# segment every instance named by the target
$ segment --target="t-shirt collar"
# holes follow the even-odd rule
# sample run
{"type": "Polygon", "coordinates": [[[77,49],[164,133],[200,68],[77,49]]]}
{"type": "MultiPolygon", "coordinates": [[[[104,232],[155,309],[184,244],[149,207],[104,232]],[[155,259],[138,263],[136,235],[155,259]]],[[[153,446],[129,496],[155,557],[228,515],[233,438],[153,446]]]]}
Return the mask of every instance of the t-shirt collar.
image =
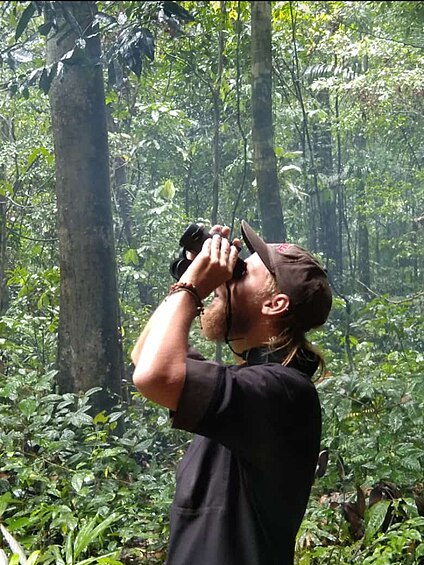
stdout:
{"type": "MultiPolygon", "coordinates": [[[[268,347],[257,347],[244,351],[241,355],[248,365],[256,365],[270,363],[276,363],[281,364],[287,353],[285,349],[270,350],[268,347]]],[[[312,377],[319,365],[319,360],[317,355],[310,351],[302,349],[297,354],[289,363],[287,367],[294,368],[312,377]]]]}

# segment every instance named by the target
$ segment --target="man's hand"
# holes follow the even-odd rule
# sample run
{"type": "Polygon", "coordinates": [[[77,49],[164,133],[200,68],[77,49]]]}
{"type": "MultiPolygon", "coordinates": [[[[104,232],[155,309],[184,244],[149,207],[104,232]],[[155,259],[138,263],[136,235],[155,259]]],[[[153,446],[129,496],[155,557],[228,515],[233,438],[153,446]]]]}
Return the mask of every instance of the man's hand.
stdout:
{"type": "Polygon", "coordinates": [[[236,239],[232,242],[229,241],[230,229],[228,226],[215,225],[210,232],[214,236],[204,242],[201,252],[194,257],[191,264],[182,276],[180,281],[190,283],[194,285],[200,298],[204,299],[215,289],[232,278],[240,247],[240,240],[236,239]]]}
{"type": "MultiPolygon", "coordinates": [[[[144,396],[172,410],[177,408],[186,375],[186,360],[188,345],[188,337],[191,324],[197,313],[194,299],[188,292],[178,292],[167,297],[156,310],[139,339],[132,354],[133,363],[136,365],[132,381],[144,396]]],[[[200,253],[196,256],[180,280],[194,285],[200,298],[204,299],[216,288],[232,278],[241,240],[229,241],[230,229],[225,226],[213,226],[213,237],[206,240],[200,253]]]]}
{"type": "MultiPolygon", "coordinates": [[[[231,230],[228,226],[214,225],[209,232],[211,235],[218,234],[224,238],[229,239],[231,230]]],[[[238,249],[240,252],[241,248],[241,241],[239,238],[235,238],[232,242],[238,249]]],[[[187,259],[194,260],[197,254],[191,251],[187,251],[186,254],[187,259]]],[[[199,223],[198,226],[204,229],[204,224],[199,223]]]]}

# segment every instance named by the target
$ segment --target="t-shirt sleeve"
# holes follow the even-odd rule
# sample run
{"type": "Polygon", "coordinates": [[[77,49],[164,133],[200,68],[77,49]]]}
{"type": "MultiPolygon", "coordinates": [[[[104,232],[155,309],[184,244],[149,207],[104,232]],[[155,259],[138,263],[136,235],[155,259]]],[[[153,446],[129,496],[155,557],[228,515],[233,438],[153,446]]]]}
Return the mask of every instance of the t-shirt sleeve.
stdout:
{"type": "MultiPolygon", "coordinates": [[[[266,454],[265,439],[289,437],[293,439],[299,436],[310,420],[312,412],[316,412],[317,400],[315,388],[308,378],[295,370],[285,368],[277,364],[270,364],[250,366],[225,366],[210,362],[187,358],[187,369],[185,382],[177,409],[173,416],[173,427],[196,433],[218,441],[230,449],[253,456],[255,453],[266,454]]],[[[269,445],[276,446],[275,441],[269,441],[269,445]]]]}

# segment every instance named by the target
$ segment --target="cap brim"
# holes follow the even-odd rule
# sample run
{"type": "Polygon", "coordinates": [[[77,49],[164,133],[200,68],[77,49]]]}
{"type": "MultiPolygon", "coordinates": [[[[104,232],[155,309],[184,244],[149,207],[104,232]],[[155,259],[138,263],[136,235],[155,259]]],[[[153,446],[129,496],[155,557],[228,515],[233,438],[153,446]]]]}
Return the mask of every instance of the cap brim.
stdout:
{"type": "Polygon", "coordinates": [[[267,244],[260,238],[249,224],[245,220],[241,220],[241,230],[242,236],[248,248],[251,253],[257,253],[269,271],[274,275],[274,272],[271,261],[267,244]]]}

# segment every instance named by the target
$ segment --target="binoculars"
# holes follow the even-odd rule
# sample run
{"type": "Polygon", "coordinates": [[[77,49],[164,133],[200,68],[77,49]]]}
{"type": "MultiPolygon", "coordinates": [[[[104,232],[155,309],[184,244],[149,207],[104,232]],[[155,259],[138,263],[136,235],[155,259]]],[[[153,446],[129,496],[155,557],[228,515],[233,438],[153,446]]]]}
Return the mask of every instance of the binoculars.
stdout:
{"type": "MultiPolygon", "coordinates": [[[[179,280],[182,275],[186,270],[192,261],[186,258],[186,251],[197,253],[201,251],[203,244],[208,238],[212,238],[212,235],[196,224],[191,224],[185,231],[179,242],[180,247],[182,248],[179,257],[172,262],[170,268],[170,272],[174,279],[179,280]]],[[[243,275],[246,269],[246,263],[238,256],[233,272],[233,279],[240,279],[243,275]]]]}

